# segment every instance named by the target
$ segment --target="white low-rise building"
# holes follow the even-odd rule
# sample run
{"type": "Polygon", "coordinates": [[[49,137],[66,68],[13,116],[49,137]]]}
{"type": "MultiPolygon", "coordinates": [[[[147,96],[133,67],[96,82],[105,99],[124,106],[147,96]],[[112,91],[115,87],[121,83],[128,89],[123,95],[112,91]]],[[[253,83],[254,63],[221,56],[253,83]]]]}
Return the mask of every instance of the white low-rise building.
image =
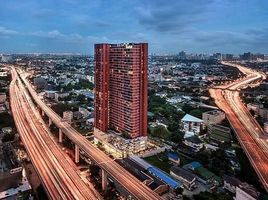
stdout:
{"type": "Polygon", "coordinates": [[[240,184],[237,188],[236,186],[236,195],[235,200],[257,200],[259,195],[259,192],[252,186],[246,183],[244,183],[240,184]]]}
{"type": "Polygon", "coordinates": [[[195,135],[199,135],[201,131],[202,129],[203,131],[203,120],[196,117],[192,116],[188,114],[186,114],[181,120],[182,125],[182,129],[185,133],[189,132],[193,132],[195,135]]]}

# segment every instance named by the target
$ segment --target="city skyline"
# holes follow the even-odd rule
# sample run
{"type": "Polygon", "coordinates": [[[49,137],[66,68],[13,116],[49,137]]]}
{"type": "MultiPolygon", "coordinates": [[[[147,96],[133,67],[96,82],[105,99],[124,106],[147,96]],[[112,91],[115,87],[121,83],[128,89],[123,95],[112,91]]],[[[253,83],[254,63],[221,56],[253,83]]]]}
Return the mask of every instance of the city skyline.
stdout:
{"type": "Polygon", "coordinates": [[[142,42],[146,42],[150,44],[149,52],[160,54],[162,53],[175,54],[182,50],[195,53],[210,53],[217,52],[238,54],[249,51],[256,53],[268,53],[268,46],[265,40],[268,34],[267,21],[268,14],[266,10],[268,3],[263,0],[258,0],[247,2],[239,0],[235,1],[204,0],[201,5],[197,0],[185,1],[172,1],[168,2],[160,0],[154,1],[112,1],[106,2],[99,0],[90,1],[90,2],[67,0],[62,0],[55,2],[49,0],[36,2],[32,0],[22,1],[15,0],[2,3],[0,10],[0,31],[1,53],[72,53],[93,54],[93,43],[103,43],[142,42]]]}

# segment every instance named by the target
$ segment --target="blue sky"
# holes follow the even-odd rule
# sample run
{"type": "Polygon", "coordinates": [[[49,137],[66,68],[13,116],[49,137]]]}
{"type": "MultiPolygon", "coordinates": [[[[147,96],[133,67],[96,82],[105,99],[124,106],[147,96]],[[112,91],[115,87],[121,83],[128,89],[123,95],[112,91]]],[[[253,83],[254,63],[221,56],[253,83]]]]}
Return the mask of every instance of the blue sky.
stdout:
{"type": "Polygon", "coordinates": [[[84,53],[93,54],[93,43],[149,42],[150,53],[177,53],[182,50],[195,53],[207,53],[218,52],[239,54],[248,51],[264,53],[268,53],[268,0],[263,0],[10,0],[1,2],[0,11],[0,52],[9,53],[28,53],[32,52],[51,53],[84,53]]]}

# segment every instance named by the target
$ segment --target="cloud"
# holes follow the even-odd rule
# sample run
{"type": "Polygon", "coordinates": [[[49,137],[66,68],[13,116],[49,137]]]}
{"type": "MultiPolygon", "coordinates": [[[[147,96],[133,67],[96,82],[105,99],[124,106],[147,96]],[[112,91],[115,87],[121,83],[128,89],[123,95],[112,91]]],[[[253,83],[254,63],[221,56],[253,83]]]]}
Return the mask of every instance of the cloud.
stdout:
{"type": "Polygon", "coordinates": [[[72,16],[71,20],[74,24],[79,26],[82,27],[87,27],[89,26],[99,28],[106,28],[111,26],[111,24],[108,20],[94,19],[88,15],[84,14],[78,14],[80,15],[76,15],[72,16]]]}
{"type": "Polygon", "coordinates": [[[29,35],[40,37],[55,39],[59,39],[64,38],[67,36],[63,34],[57,30],[53,30],[51,31],[42,31],[30,32],[29,35]]]}
{"type": "MultiPolygon", "coordinates": [[[[213,3],[213,0],[202,0],[202,3],[200,3],[200,0],[182,1],[172,0],[168,2],[163,0],[150,1],[149,5],[145,3],[135,8],[138,14],[139,23],[147,28],[152,29],[158,32],[179,32],[190,26],[195,23],[202,21],[204,18],[204,14],[207,9],[207,7],[213,3]]],[[[143,2],[148,2],[147,0],[143,2]]]]}
{"type": "Polygon", "coordinates": [[[53,40],[57,40],[66,43],[78,43],[82,44],[83,43],[102,42],[107,42],[108,40],[109,39],[105,36],[98,36],[100,37],[90,35],[86,36],[83,36],[77,33],[65,34],[57,30],[53,30],[49,31],[40,31],[32,32],[28,33],[28,35],[37,37],[42,38],[53,40]]]}
{"type": "Polygon", "coordinates": [[[5,35],[6,36],[10,35],[14,35],[18,34],[18,32],[14,30],[12,30],[2,26],[0,26],[0,35],[5,35]]]}
{"type": "Polygon", "coordinates": [[[33,17],[39,19],[48,18],[54,16],[56,14],[55,11],[54,11],[51,9],[38,9],[40,10],[35,10],[32,14],[33,17]]]}

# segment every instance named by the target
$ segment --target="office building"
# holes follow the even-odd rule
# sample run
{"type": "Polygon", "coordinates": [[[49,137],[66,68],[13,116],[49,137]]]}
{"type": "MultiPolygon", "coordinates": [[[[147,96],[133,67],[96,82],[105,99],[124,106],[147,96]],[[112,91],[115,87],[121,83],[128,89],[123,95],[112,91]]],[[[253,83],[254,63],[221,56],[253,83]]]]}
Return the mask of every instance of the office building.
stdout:
{"type": "Polygon", "coordinates": [[[135,138],[147,135],[147,77],[148,55],[148,44],[144,43],[134,44],[133,42],[128,44],[96,44],[95,47],[95,122],[95,129],[106,133],[109,130],[131,138],[135,138]]]}

